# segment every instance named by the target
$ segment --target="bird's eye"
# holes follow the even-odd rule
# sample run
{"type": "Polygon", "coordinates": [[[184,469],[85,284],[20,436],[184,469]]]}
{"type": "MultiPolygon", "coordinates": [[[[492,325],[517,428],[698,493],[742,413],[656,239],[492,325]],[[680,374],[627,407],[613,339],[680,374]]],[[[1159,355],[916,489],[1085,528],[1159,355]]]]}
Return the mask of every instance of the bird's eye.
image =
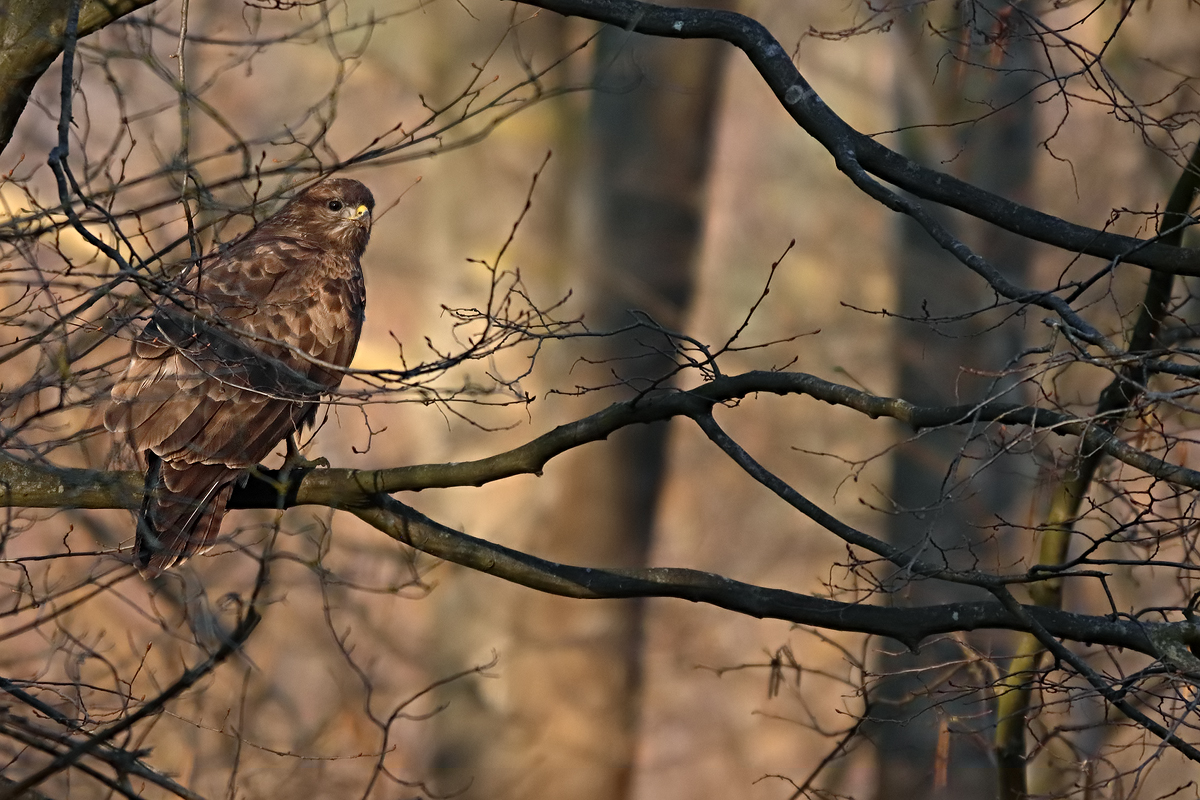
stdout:
{"type": "Polygon", "coordinates": [[[334,199],[336,200],[330,200],[327,205],[330,210],[336,212],[340,211],[344,205],[342,201],[334,199]]]}

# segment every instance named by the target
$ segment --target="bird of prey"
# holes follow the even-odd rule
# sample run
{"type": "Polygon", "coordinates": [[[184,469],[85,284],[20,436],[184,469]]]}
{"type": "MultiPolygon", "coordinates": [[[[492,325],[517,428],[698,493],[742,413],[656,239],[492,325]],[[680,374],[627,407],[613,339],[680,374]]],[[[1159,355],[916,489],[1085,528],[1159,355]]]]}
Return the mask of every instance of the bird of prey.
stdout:
{"type": "Polygon", "coordinates": [[[137,524],[135,560],[144,573],[154,575],[214,545],[233,486],[287,438],[289,456],[295,455],[294,433],[315,419],[318,400],[338,387],[357,347],[364,319],[365,291],[360,262],[370,234],[374,198],[362,183],[348,179],[327,179],[308,188],[247,234],[196,263],[157,301],[155,312],[133,342],[129,364],[112,389],[104,426],[125,437],[146,466],[145,493],[137,524]]]}

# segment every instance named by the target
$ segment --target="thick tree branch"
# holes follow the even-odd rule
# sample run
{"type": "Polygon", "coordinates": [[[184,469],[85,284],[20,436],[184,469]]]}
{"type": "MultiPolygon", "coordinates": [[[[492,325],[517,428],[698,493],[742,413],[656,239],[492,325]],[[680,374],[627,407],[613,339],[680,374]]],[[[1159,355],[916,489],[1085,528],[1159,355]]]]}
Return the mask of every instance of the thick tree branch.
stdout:
{"type": "Polygon", "coordinates": [[[840,168],[851,163],[919,198],[954,208],[1017,234],[1076,253],[1082,253],[1117,262],[1126,262],[1175,274],[1200,276],[1200,250],[1174,247],[1151,240],[1137,239],[1074,224],[1006,199],[957,178],[917,164],[851,127],[828,107],[800,73],[785,50],[765,27],[751,18],[733,12],[698,8],[672,8],[631,0],[521,0],[527,4],[568,16],[576,16],[655,36],[684,39],[700,38],[724,40],[744,52],[791,117],[833,155],[840,168]]]}
{"type": "MultiPolygon", "coordinates": [[[[617,403],[588,417],[560,426],[512,450],[474,461],[416,465],[378,470],[323,469],[304,472],[281,489],[272,470],[261,470],[264,480],[253,480],[233,493],[230,508],[278,508],[280,491],[285,492],[286,506],[312,504],[344,508],[369,503],[371,496],[382,493],[480,485],[523,474],[539,475],[550,459],[587,443],[600,441],[624,427],[701,414],[717,404],[739,400],[759,393],[806,395],[827,403],[856,410],[872,418],[891,417],[917,430],[954,425],[991,422],[1081,438],[1081,450],[1103,452],[1156,478],[1193,489],[1200,489],[1200,471],[1167,462],[1127,443],[1093,419],[1078,418],[1062,412],[997,401],[937,407],[918,406],[900,399],[879,396],[803,373],[754,371],[732,376],[720,376],[691,391],[668,392],[617,403]]],[[[59,468],[0,458],[0,507],[63,508],[134,508],[140,504],[143,477],[138,473],[59,468]]]]}
{"type": "Polygon", "coordinates": [[[1200,637],[1200,627],[1192,623],[1147,623],[1083,615],[1035,606],[1018,606],[1019,614],[994,601],[961,602],[936,606],[897,608],[842,602],[744,583],[703,571],[679,568],[607,569],[558,564],[456,531],[383,494],[369,507],[354,510],[357,516],[398,541],[435,556],[543,592],[580,599],[670,597],[704,603],[758,618],[778,619],[815,627],[872,634],[895,639],[915,650],[927,637],[945,633],[982,629],[1031,630],[1035,624],[1063,640],[1123,647],[1158,658],[1155,640],[1164,634],[1181,640],[1200,637]]]}
{"type": "Polygon", "coordinates": [[[456,531],[387,496],[378,496],[374,506],[354,510],[357,516],[398,541],[435,556],[542,592],[580,599],[670,597],[704,603],[758,618],[778,619],[816,627],[872,634],[893,638],[914,650],[927,637],[950,632],[984,629],[1030,630],[1030,619],[1062,639],[1098,645],[1115,645],[1158,657],[1152,637],[1160,629],[1178,629],[1181,636],[1199,635],[1191,623],[1140,623],[1077,614],[1032,606],[1019,606],[1029,619],[1023,620],[998,602],[984,601],[904,608],[847,603],[744,583],[715,574],[683,568],[607,569],[558,564],[456,531]]]}
{"type": "MultiPolygon", "coordinates": [[[[0,20],[0,153],[7,146],[36,82],[62,52],[68,13],[73,0],[11,0],[4,4],[0,20]]],[[[80,9],[78,35],[85,36],[102,28],[122,16],[150,4],[154,0],[86,0],[80,9]]]]}
{"type": "MultiPolygon", "coordinates": [[[[236,507],[278,508],[283,491],[283,505],[317,504],[347,509],[393,538],[435,556],[542,591],[578,598],[674,597],[706,603],[756,617],[778,618],[801,624],[887,636],[914,648],[925,638],[942,633],[988,628],[1031,631],[1031,619],[1057,637],[1086,643],[1126,647],[1158,658],[1163,641],[1198,641],[1200,633],[1192,623],[1149,623],[1072,614],[1053,609],[1023,606],[1019,615],[995,602],[953,604],[921,608],[887,608],[833,601],[734,581],[721,576],[685,569],[601,569],[557,564],[457,532],[423,516],[388,496],[390,492],[450,486],[477,485],[517,474],[537,474],[552,457],[588,442],[600,440],[622,427],[684,415],[703,419],[715,404],[757,392],[802,393],[873,416],[890,416],[918,427],[998,420],[1082,435],[1089,445],[1151,460],[1159,471],[1181,470],[1129,447],[1095,424],[1055,412],[997,403],[937,408],[921,408],[900,400],[879,397],[800,373],[754,372],[714,380],[692,392],[674,392],[616,404],[597,414],[560,427],[512,451],[472,462],[425,465],[373,472],[339,469],[313,470],[284,486],[266,469],[233,495],[236,507]]],[[[111,508],[137,506],[143,482],[140,473],[63,469],[0,460],[0,506],[111,508]]]]}

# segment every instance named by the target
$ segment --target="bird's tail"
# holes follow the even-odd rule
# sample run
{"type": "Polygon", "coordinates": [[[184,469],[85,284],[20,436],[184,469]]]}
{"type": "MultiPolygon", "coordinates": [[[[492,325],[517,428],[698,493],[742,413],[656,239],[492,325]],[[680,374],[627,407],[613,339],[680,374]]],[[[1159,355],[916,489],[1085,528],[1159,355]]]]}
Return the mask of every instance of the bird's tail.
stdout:
{"type": "Polygon", "coordinates": [[[209,550],[217,539],[228,500],[239,473],[222,465],[188,464],[166,461],[151,452],[147,454],[148,468],[146,476],[142,506],[138,518],[135,549],[135,562],[144,573],[155,576],[192,556],[209,550]]]}

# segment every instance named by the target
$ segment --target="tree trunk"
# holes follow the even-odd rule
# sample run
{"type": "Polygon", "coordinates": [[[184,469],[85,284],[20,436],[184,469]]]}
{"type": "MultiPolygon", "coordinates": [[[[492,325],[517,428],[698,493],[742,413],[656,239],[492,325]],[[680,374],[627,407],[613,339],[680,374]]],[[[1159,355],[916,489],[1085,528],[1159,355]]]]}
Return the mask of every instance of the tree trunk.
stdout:
{"type": "MultiPolygon", "coordinates": [[[[561,278],[582,302],[588,327],[599,332],[633,324],[636,310],[672,330],[684,321],[692,294],[696,257],[703,230],[704,200],[724,46],[715,42],[681,42],[645,37],[607,26],[601,31],[595,55],[595,90],[584,125],[582,147],[568,140],[562,144],[579,169],[569,174],[564,201],[574,207],[568,264],[561,278]]],[[[453,689],[455,706],[443,715],[435,759],[440,788],[452,790],[472,780],[469,796],[490,798],[569,797],[573,800],[611,800],[628,795],[635,761],[640,706],[643,602],[581,603],[527,591],[509,593],[511,606],[501,613],[509,627],[498,670],[503,709],[464,683],[453,689]]],[[[557,488],[554,501],[532,521],[531,552],[570,563],[621,566],[644,566],[650,547],[665,462],[667,424],[620,432],[604,443],[558,459],[543,479],[557,488]]],[[[644,329],[580,345],[591,365],[576,363],[574,349],[562,366],[578,384],[601,385],[622,381],[618,394],[627,398],[670,371],[670,341],[660,333],[644,329]]],[[[570,402],[573,416],[598,409],[618,396],[609,390],[570,402]]],[[[455,600],[448,600],[441,628],[454,631],[455,600]]],[[[563,169],[558,153],[551,168],[563,169]]],[[[576,125],[563,125],[568,138],[576,125]]]]}
{"type": "MultiPolygon", "coordinates": [[[[1020,70],[1034,59],[1031,43],[1011,29],[1005,38],[994,17],[982,14],[981,7],[1000,14],[1002,3],[957,6],[968,39],[956,42],[932,36],[916,10],[902,16],[897,90],[899,126],[985,117],[954,129],[913,128],[902,135],[905,154],[937,168],[951,168],[968,181],[1015,200],[1024,200],[1030,189],[1035,142],[1030,72],[1020,70]],[[963,97],[982,98],[982,104],[967,104],[963,97]],[[925,83],[931,73],[939,76],[934,85],[925,83]],[[996,71],[973,66],[992,63],[996,71]]],[[[867,730],[878,751],[877,799],[993,797],[997,788],[989,751],[992,714],[978,699],[955,701],[953,684],[978,679],[940,665],[957,663],[965,653],[950,641],[929,644],[918,654],[882,654],[875,665],[881,676],[871,704],[873,721],[867,730]]],[[[1022,347],[1022,317],[1005,321],[995,312],[974,315],[958,322],[934,324],[919,321],[928,316],[946,318],[985,307],[995,298],[980,279],[943,251],[914,223],[903,217],[897,231],[898,314],[918,321],[898,321],[895,341],[899,396],[916,403],[936,405],[968,402],[1006,391],[1014,382],[994,374],[1009,367],[1022,347]],[[984,338],[977,335],[999,323],[999,328],[984,338]]],[[[888,532],[891,542],[930,558],[944,552],[950,566],[965,567],[977,555],[1001,547],[1007,529],[1000,521],[1021,513],[1030,496],[1032,464],[1018,456],[994,456],[984,439],[968,442],[971,430],[932,430],[897,448],[893,454],[892,496],[897,508],[888,532]]],[[[939,220],[1017,284],[1026,285],[1030,256],[1028,242],[991,226],[968,227],[963,217],[939,211],[939,220]]],[[[982,592],[935,581],[911,581],[896,575],[894,603],[921,605],[983,598],[982,592]]]]}

